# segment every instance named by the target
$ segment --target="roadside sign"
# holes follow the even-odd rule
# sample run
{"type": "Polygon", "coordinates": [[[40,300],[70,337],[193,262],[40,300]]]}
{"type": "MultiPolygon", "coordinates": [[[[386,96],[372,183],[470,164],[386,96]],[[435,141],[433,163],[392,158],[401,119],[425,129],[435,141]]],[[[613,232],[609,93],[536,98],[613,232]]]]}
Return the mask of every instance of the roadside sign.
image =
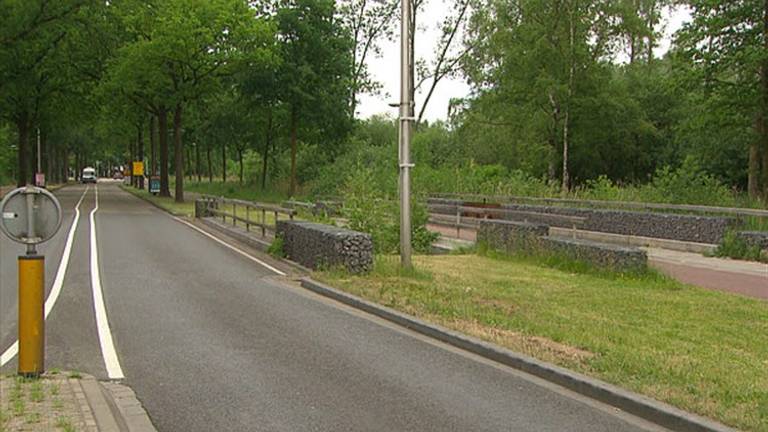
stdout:
{"type": "Polygon", "coordinates": [[[153,176],[150,178],[149,185],[149,192],[155,194],[159,193],[160,191],[160,177],[158,176],[153,176]]]}
{"type": "Polygon", "coordinates": [[[49,240],[58,230],[62,221],[62,214],[60,205],[57,199],[47,190],[29,185],[29,186],[15,189],[7,194],[0,204],[0,212],[3,216],[0,220],[0,228],[11,240],[28,245],[35,245],[49,240]]]}
{"type": "Polygon", "coordinates": [[[43,173],[36,173],[35,176],[35,185],[38,187],[45,187],[45,174],[43,173]]]}
{"type": "Polygon", "coordinates": [[[133,164],[132,175],[137,176],[143,176],[144,174],[144,165],[143,161],[134,161],[133,164]]]}

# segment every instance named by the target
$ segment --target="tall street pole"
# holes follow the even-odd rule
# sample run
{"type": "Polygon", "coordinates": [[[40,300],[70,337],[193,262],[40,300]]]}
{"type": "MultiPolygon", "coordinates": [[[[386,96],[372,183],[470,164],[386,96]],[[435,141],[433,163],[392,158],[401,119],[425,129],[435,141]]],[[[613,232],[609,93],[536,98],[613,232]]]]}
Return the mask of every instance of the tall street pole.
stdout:
{"type": "Polygon", "coordinates": [[[41,143],[40,130],[41,129],[37,128],[37,173],[42,173],[41,154],[41,143]]]}
{"type": "Polygon", "coordinates": [[[400,218],[400,245],[401,267],[406,268],[412,267],[411,254],[411,219],[410,196],[410,169],[413,165],[410,161],[410,144],[411,124],[413,120],[413,102],[411,98],[410,66],[413,59],[410,58],[410,41],[409,32],[410,24],[411,0],[401,0],[401,99],[399,113],[399,156],[400,218]]]}

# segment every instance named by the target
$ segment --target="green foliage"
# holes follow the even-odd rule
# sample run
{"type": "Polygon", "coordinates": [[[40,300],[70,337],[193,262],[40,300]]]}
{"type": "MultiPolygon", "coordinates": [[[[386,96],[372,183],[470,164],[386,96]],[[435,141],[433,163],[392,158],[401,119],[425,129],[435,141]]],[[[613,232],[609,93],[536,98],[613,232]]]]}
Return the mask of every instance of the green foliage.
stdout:
{"type": "MultiPolygon", "coordinates": [[[[370,168],[359,167],[348,175],[344,188],[344,203],[343,214],[348,220],[348,228],[370,234],[373,241],[375,252],[380,254],[395,253],[399,250],[399,210],[397,201],[392,200],[385,192],[378,188],[373,172],[370,168]]],[[[428,215],[425,206],[417,200],[412,201],[412,244],[415,251],[425,253],[429,252],[432,244],[436,239],[438,235],[427,230],[426,226],[428,215]]]]}
{"type": "Polygon", "coordinates": [[[715,256],[756,261],[761,261],[768,262],[768,256],[765,255],[757,245],[750,245],[734,231],[729,231],[724,236],[714,253],[715,256]]]}
{"type": "Polygon", "coordinates": [[[276,258],[285,258],[286,255],[284,249],[284,240],[282,236],[276,235],[269,247],[267,251],[270,255],[276,258]]]}
{"type": "Polygon", "coordinates": [[[676,169],[666,166],[659,168],[649,183],[638,186],[629,185],[621,186],[613,182],[606,176],[600,176],[594,180],[588,180],[583,187],[578,188],[574,193],[579,198],[598,200],[648,202],[678,204],[691,204],[721,206],[737,206],[737,197],[735,193],[719,180],[702,169],[696,160],[689,157],[676,169]]]}
{"type": "Polygon", "coordinates": [[[696,160],[690,157],[684,160],[682,166],[674,170],[667,166],[662,168],[657,171],[651,183],[645,188],[643,200],[655,202],[702,204],[709,204],[725,206],[731,206],[735,205],[734,195],[730,189],[713,176],[703,171],[696,160]]]}
{"type": "Polygon", "coordinates": [[[0,123],[0,185],[4,185],[12,182],[13,180],[15,170],[16,154],[15,148],[11,148],[11,135],[9,126],[4,124],[0,123]]]}

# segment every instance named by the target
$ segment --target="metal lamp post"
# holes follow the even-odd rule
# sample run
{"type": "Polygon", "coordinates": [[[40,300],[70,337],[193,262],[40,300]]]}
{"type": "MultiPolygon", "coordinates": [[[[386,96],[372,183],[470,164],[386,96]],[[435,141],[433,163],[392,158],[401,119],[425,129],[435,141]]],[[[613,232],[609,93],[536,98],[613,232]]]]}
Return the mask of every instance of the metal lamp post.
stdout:
{"type": "Polygon", "coordinates": [[[412,267],[411,255],[412,251],[411,242],[410,176],[410,168],[414,167],[410,160],[410,151],[411,125],[414,119],[413,114],[413,102],[411,98],[411,85],[410,66],[413,59],[410,58],[410,39],[409,35],[410,25],[411,0],[401,0],[401,99],[399,107],[399,176],[400,210],[400,247],[401,267],[406,268],[412,267]]]}

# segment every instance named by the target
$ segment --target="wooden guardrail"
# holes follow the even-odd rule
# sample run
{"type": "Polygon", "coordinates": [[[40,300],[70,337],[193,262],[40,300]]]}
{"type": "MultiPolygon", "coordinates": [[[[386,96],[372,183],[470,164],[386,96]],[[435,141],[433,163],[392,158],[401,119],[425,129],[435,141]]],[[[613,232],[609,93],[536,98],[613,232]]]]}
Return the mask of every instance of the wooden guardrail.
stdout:
{"type": "Polygon", "coordinates": [[[448,226],[456,228],[456,234],[459,238],[461,228],[476,228],[480,220],[490,218],[506,220],[517,220],[524,222],[531,220],[538,222],[553,222],[562,225],[570,225],[575,239],[577,229],[583,226],[587,218],[583,217],[562,215],[541,212],[516,210],[500,208],[489,208],[443,204],[428,204],[429,222],[438,225],[448,226]],[[448,210],[454,214],[438,213],[432,213],[433,210],[448,210]],[[478,215],[481,217],[467,216],[467,214],[478,215]],[[517,216],[513,219],[510,219],[509,216],[517,216]]]}
{"type": "Polygon", "coordinates": [[[434,198],[447,199],[462,199],[467,198],[475,200],[486,200],[494,202],[532,202],[556,204],[570,204],[604,208],[608,207],[645,210],[665,210],[694,212],[714,214],[723,214],[739,216],[745,216],[768,217],[768,210],[760,209],[725,207],[682,204],[667,204],[624,201],[586,200],[559,198],[508,196],[469,194],[437,193],[430,196],[434,198]]]}
{"type": "Polygon", "coordinates": [[[262,236],[265,236],[267,231],[274,233],[276,229],[276,224],[282,214],[287,219],[293,220],[297,210],[282,207],[277,205],[260,203],[228,198],[203,195],[202,199],[206,201],[206,206],[208,213],[221,218],[225,224],[228,218],[234,227],[238,222],[244,225],[247,231],[250,231],[252,226],[260,228],[262,236]],[[274,216],[272,220],[268,221],[267,214],[274,216]],[[256,221],[252,216],[259,218],[256,221]],[[242,209],[239,213],[238,208],[242,209]]]}

